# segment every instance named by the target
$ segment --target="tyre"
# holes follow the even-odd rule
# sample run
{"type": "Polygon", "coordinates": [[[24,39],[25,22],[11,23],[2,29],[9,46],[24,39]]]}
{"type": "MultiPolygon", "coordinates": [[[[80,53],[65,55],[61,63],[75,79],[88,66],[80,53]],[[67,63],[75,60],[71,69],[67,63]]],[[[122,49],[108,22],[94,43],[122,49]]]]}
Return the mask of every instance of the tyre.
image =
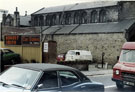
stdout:
{"type": "Polygon", "coordinates": [[[12,58],[11,61],[11,65],[17,64],[21,62],[20,59],[21,58],[12,58]]]}
{"type": "Polygon", "coordinates": [[[124,84],[121,82],[116,82],[116,85],[118,89],[123,89],[124,88],[124,84]]]}

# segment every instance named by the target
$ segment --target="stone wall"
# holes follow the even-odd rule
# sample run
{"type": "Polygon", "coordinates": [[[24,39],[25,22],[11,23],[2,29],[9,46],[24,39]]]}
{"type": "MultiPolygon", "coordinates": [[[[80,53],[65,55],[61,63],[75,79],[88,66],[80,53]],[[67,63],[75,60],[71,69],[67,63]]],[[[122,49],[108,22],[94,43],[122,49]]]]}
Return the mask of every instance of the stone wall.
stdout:
{"type": "MultiPolygon", "coordinates": [[[[111,64],[115,64],[117,61],[117,56],[121,55],[120,54],[120,51],[123,44],[126,40],[125,41],[124,33],[112,33],[108,34],[82,34],[78,35],[80,34],[74,35],[54,35],[54,40],[57,41],[57,52],[58,54],[67,52],[69,50],[89,50],[91,51],[95,62],[101,62],[102,58],[101,59],[102,55],[102,51],[103,52],[105,53],[104,60],[104,61],[109,63],[111,64]]],[[[50,38],[49,35],[48,38],[50,38]]]]}

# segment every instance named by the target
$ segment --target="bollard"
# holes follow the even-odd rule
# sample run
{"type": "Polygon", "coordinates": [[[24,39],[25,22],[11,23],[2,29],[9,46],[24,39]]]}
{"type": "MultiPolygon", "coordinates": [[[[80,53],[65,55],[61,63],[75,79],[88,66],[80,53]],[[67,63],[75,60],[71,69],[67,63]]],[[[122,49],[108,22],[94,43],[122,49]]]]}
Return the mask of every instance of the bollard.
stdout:
{"type": "Polygon", "coordinates": [[[104,57],[105,53],[103,51],[102,54],[102,67],[103,69],[104,61],[104,57]]]}

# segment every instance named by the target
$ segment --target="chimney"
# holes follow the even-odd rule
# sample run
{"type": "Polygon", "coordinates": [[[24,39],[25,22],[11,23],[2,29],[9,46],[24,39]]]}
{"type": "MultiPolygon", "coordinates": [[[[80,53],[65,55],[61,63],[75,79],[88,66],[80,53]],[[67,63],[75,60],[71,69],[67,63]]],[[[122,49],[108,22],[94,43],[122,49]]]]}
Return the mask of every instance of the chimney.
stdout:
{"type": "Polygon", "coordinates": [[[27,16],[27,11],[25,11],[25,16],[27,16]]]}
{"type": "Polygon", "coordinates": [[[6,21],[6,16],[7,18],[5,11],[4,11],[2,15],[2,24],[5,25],[6,21]]]}
{"type": "Polygon", "coordinates": [[[19,27],[20,25],[20,17],[17,6],[16,8],[16,11],[14,13],[14,25],[15,27],[19,27]]]}

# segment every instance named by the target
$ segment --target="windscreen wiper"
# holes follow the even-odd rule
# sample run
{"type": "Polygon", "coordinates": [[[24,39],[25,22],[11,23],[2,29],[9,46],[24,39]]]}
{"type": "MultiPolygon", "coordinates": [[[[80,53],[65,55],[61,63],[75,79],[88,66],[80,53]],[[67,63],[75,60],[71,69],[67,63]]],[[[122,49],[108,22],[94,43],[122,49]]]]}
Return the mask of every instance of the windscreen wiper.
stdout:
{"type": "Polygon", "coordinates": [[[22,88],[26,88],[25,87],[15,84],[11,84],[11,85],[22,88]]]}
{"type": "Polygon", "coordinates": [[[1,81],[0,82],[2,85],[3,86],[8,85],[10,85],[1,81]]]}

